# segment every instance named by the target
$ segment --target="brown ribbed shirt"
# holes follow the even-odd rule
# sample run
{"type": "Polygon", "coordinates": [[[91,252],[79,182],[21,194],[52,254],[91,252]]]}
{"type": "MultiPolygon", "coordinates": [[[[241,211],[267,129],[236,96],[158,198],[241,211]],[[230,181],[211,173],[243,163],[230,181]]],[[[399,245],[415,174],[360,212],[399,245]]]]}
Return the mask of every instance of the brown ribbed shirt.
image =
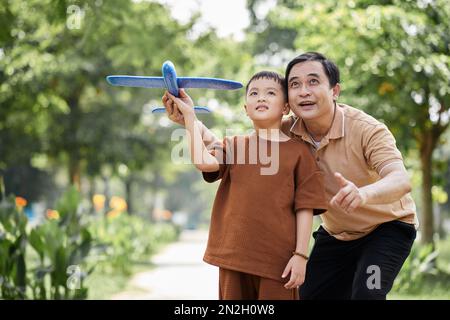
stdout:
{"type": "Polygon", "coordinates": [[[204,257],[204,261],[213,265],[280,281],[282,273],[296,246],[296,211],[300,209],[314,209],[314,214],[319,214],[327,209],[324,192],[323,177],[308,147],[304,142],[291,139],[284,142],[269,142],[253,135],[247,136],[225,138],[221,147],[215,147],[215,155],[223,161],[218,172],[203,173],[204,180],[211,182],[221,179],[213,207],[207,248],[204,257]],[[255,155],[254,145],[258,150],[266,150],[267,158],[255,155]],[[237,150],[245,145],[243,154],[237,150]],[[269,165],[267,159],[272,159],[269,165]]]}

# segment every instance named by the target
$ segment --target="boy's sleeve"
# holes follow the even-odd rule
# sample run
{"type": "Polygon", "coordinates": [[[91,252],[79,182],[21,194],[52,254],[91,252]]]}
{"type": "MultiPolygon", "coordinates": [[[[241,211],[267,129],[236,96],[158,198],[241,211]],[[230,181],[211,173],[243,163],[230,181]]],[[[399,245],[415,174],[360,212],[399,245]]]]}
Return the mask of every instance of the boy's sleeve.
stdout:
{"type": "Polygon", "coordinates": [[[296,168],[295,203],[295,213],[300,209],[313,209],[313,214],[318,215],[327,211],[328,206],[325,194],[324,180],[323,175],[316,163],[314,157],[305,145],[305,151],[299,159],[296,168]]]}
{"type": "Polygon", "coordinates": [[[213,145],[208,146],[207,148],[210,154],[216,157],[219,162],[219,170],[214,172],[202,172],[203,178],[206,182],[211,183],[221,179],[224,175],[227,170],[228,166],[226,159],[226,149],[229,144],[226,137],[222,142],[216,140],[213,145]]]}

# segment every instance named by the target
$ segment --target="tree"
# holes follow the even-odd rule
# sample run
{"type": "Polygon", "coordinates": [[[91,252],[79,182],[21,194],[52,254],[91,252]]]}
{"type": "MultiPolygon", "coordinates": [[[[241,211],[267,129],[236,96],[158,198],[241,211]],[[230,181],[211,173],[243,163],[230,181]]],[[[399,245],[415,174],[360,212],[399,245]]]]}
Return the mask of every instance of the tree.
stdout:
{"type": "MultiPolygon", "coordinates": [[[[169,162],[170,127],[159,126],[159,118],[154,115],[152,123],[146,125],[142,121],[147,106],[158,105],[163,92],[138,88],[117,88],[106,84],[105,76],[111,74],[159,75],[163,61],[170,59],[174,62],[180,75],[213,76],[236,79],[241,70],[243,53],[239,45],[229,39],[218,39],[214,32],[208,31],[194,39],[189,35],[197,16],[185,25],[175,21],[166,7],[156,2],[112,1],[81,1],[49,0],[14,1],[8,0],[0,5],[0,54],[0,166],[1,171],[17,165],[32,166],[36,158],[44,159],[42,166],[51,172],[54,167],[61,166],[67,171],[68,181],[80,188],[82,177],[89,176],[92,181],[103,173],[105,167],[111,168],[111,175],[119,176],[124,180],[129,200],[136,174],[144,170],[164,171],[169,162]]],[[[203,96],[205,102],[215,98],[237,104],[241,95],[237,92],[221,92],[192,90],[193,99],[203,96]]],[[[208,117],[204,120],[212,124],[220,118],[208,117]]],[[[153,186],[161,186],[154,177],[153,186]]]]}

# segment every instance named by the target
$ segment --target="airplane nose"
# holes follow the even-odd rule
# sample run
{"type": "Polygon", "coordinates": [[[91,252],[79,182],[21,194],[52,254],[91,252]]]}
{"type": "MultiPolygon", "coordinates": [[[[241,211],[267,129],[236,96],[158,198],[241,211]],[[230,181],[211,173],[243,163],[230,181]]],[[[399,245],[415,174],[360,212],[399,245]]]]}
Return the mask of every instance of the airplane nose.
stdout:
{"type": "Polygon", "coordinates": [[[168,60],[164,62],[162,66],[162,71],[163,75],[166,74],[171,74],[175,73],[175,69],[174,64],[170,61],[168,60]]]}
{"type": "Polygon", "coordinates": [[[162,73],[167,90],[173,95],[177,97],[178,97],[179,93],[179,90],[177,82],[177,77],[176,73],[175,68],[172,62],[168,60],[163,63],[162,69],[162,73]]]}

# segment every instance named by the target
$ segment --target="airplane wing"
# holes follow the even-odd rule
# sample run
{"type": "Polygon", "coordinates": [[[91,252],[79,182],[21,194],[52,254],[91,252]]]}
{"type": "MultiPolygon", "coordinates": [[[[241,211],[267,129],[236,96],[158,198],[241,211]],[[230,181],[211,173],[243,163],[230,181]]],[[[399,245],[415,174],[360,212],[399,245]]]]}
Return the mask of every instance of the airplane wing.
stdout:
{"type": "Polygon", "coordinates": [[[152,88],[166,88],[165,82],[163,77],[157,77],[135,76],[126,76],[119,75],[115,76],[109,76],[105,79],[112,85],[119,86],[139,87],[152,88]]]}
{"type": "Polygon", "coordinates": [[[244,86],[239,82],[229,80],[214,78],[209,78],[187,77],[177,77],[177,83],[180,88],[205,88],[225,90],[233,90],[238,89],[244,86]]]}
{"type": "MultiPolygon", "coordinates": [[[[212,112],[208,107],[196,106],[194,106],[194,111],[197,113],[208,113],[212,112]]],[[[152,110],[152,113],[165,113],[166,111],[167,110],[163,107],[157,107],[152,110]]]]}

